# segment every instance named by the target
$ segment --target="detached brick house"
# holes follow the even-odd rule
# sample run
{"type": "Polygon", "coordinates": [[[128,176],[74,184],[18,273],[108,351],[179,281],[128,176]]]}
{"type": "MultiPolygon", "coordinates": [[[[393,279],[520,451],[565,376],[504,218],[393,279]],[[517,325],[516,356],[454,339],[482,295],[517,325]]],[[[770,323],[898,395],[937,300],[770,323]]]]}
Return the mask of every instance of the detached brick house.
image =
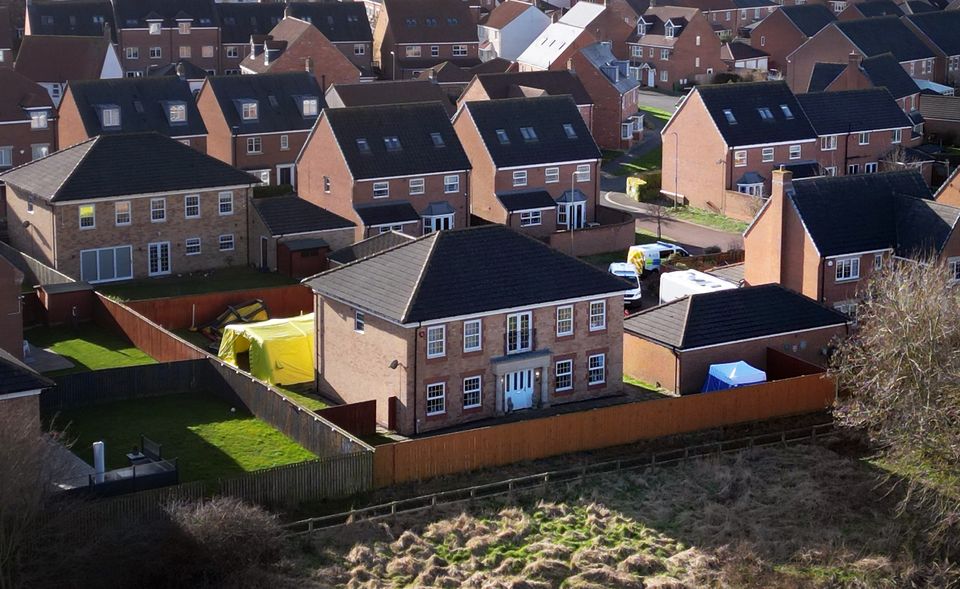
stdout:
{"type": "Polygon", "coordinates": [[[323,92],[332,84],[358,82],[361,76],[360,69],[349,59],[315,27],[306,21],[286,16],[265,38],[252,37],[251,41],[251,52],[240,63],[241,73],[246,74],[288,73],[305,71],[313,74],[323,92]]]}
{"type": "Polygon", "coordinates": [[[59,106],[67,81],[84,80],[110,79],[123,77],[123,72],[115,49],[110,40],[104,37],[48,36],[32,35],[22,40],[14,67],[15,71],[44,87],[52,99],[54,106],[59,106]]]}
{"type": "Polygon", "coordinates": [[[793,180],[789,171],[775,171],[771,196],[744,235],[745,251],[745,281],[751,285],[777,283],[855,317],[861,287],[890,257],[911,258],[931,254],[948,261],[953,272],[960,272],[960,232],[955,231],[960,210],[931,200],[931,191],[917,172],[896,172],[832,178],[828,177],[793,180]]]}
{"type": "Polygon", "coordinates": [[[933,81],[955,86],[960,82],[960,11],[939,11],[910,15],[903,18],[904,24],[915,32],[918,36],[937,56],[933,81]]]}
{"type": "Polygon", "coordinates": [[[824,4],[803,4],[792,6],[783,6],[752,27],[750,34],[750,45],[769,53],[769,67],[785,73],[787,62],[787,57],[809,39],[837,18],[824,4]]]}
{"type": "Polygon", "coordinates": [[[507,0],[498,6],[478,25],[479,55],[483,61],[499,58],[515,61],[531,42],[551,24],[550,18],[531,3],[520,0],[507,0]]]}
{"type": "Polygon", "coordinates": [[[283,19],[286,7],[284,3],[231,3],[215,3],[220,35],[221,46],[220,57],[220,74],[240,74],[240,64],[251,51],[251,37],[264,37],[283,19]]]}
{"type": "Polygon", "coordinates": [[[644,115],[638,111],[640,81],[630,75],[630,62],[616,59],[606,43],[597,43],[583,49],[574,56],[572,62],[578,76],[584,83],[595,105],[594,124],[591,130],[598,145],[604,149],[619,150],[628,150],[643,134],[643,125],[644,115]]]}
{"type": "Polygon", "coordinates": [[[247,264],[246,209],[254,178],[174,140],[155,133],[101,135],[0,175],[7,188],[8,225],[11,245],[74,278],[92,283],[158,276],[247,264]]]}
{"type": "Polygon", "coordinates": [[[619,310],[627,282],[502,226],[493,225],[434,233],[318,275],[306,282],[316,293],[317,378],[320,392],[344,402],[377,400],[377,421],[407,436],[489,418],[520,410],[538,408],[618,394],[622,388],[623,317],[619,310]]]}
{"type": "Polygon", "coordinates": [[[220,71],[220,31],[216,21],[213,2],[206,0],[114,0],[123,69],[129,77],[142,75],[150,65],[171,63],[185,58],[213,75],[220,71]]]}
{"type": "Polygon", "coordinates": [[[686,8],[674,6],[655,6],[646,10],[637,23],[635,34],[627,41],[632,67],[637,68],[635,76],[646,86],[672,90],[677,87],[696,82],[700,83],[707,82],[715,72],[725,71],[726,67],[721,58],[721,43],[707,19],[698,8],[686,8]]]}
{"type": "Polygon", "coordinates": [[[45,156],[57,149],[57,117],[52,100],[44,88],[32,81],[10,69],[4,67],[0,72],[0,170],[5,170],[45,156]]]}
{"type": "Polygon", "coordinates": [[[286,15],[310,23],[350,61],[361,71],[363,78],[373,78],[371,67],[373,55],[372,46],[372,30],[365,10],[361,2],[288,2],[286,15]]]}
{"type": "Polygon", "coordinates": [[[411,79],[419,72],[446,61],[462,66],[469,67],[480,63],[478,33],[475,19],[467,2],[442,0],[384,0],[373,33],[373,53],[384,77],[390,79],[411,79]]]}
{"type": "Polygon", "coordinates": [[[909,115],[919,108],[920,87],[900,65],[891,53],[885,53],[869,58],[863,58],[853,52],[846,64],[816,63],[807,92],[834,91],[874,88],[885,88],[889,91],[903,111],[909,115]]]}
{"type": "Polygon", "coordinates": [[[76,144],[99,135],[153,131],[175,139],[205,154],[207,132],[188,82],[174,76],[169,77],[130,78],[107,80],[78,81],[69,83],[60,106],[60,120],[58,129],[59,145],[64,147],[76,144]]]}
{"type": "Polygon", "coordinates": [[[522,98],[466,103],[452,121],[472,165],[470,180],[471,214],[490,222],[503,224],[532,236],[545,237],[559,230],[581,229],[597,221],[600,152],[570,96],[548,96],[536,98],[522,98]]]}
{"type": "Polygon", "coordinates": [[[250,173],[266,184],[294,186],[297,182],[295,162],[301,149],[324,104],[321,90],[315,78],[307,72],[267,74],[239,76],[216,76],[208,78],[201,90],[197,100],[197,106],[208,130],[207,153],[220,160],[250,173]]]}
{"type": "Polygon", "coordinates": [[[471,165],[442,105],[437,102],[396,105],[324,109],[297,161],[298,191],[301,197],[357,224],[357,240],[391,230],[417,235],[469,225],[468,183],[471,165]]]}
{"type": "Polygon", "coordinates": [[[897,17],[890,16],[846,21],[837,21],[825,27],[787,57],[787,81],[792,89],[799,91],[809,86],[814,67],[819,62],[847,64],[851,53],[867,58],[890,52],[912,78],[933,81],[937,55],[928,47],[897,17]]]}

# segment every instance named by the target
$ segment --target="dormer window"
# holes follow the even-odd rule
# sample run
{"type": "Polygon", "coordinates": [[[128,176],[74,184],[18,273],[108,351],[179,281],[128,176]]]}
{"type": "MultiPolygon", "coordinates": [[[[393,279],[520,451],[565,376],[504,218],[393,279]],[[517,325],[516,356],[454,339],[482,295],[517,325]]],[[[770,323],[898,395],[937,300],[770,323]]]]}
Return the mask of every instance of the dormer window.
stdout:
{"type": "Polygon", "coordinates": [[[756,109],[764,122],[773,122],[774,118],[770,109],[766,107],[760,107],[756,109]]]}
{"type": "Polygon", "coordinates": [[[436,147],[444,147],[445,145],[444,139],[440,133],[431,133],[430,135],[432,143],[436,147]]]}
{"type": "Polygon", "coordinates": [[[520,131],[524,141],[529,142],[533,142],[538,140],[536,133],[532,127],[521,127],[520,131]]]}
{"type": "Polygon", "coordinates": [[[148,22],[149,35],[161,35],[161,28],[162,24],[159,20],[154,22],[148,22]]]}
{"type": "Polygon", "coordinates": [[[508,145],[510,142],[508,135],[504,129],[497,129],[496,134],[498,141],[503,145],[508,145]]]}
{"type": "Polygon", "coordinates": [[[188,21],[182,21],[178,23],[178,28],[179,34],[184,35],[189,35],[191,31],[191,23],[188,21]]]}
{"type": "Polygon", "coordinates": [[[362,153],[370,153],[371,151],[369,144],[366,138],[357,138],[356,143],[358,150],[362,153]]]}
{"type": "Polygon", "coordinates": [[[244,101],[241,108],[242,116],[242,120],[258,120],[258,103],[255,101],[244,101]]]}
{"type": "Polygon", "coordinates": [[[794,118],[794,116],[789,106],[785,105],[780,105],[780,108],[782,112],[787,120],[790,120],[794,118]]]}
{"type": "Polygon", "coordinates": [[[182,102],[174,102],[169,104],[167,109],[168,113],[168,119],[171,124],[183,124],[187,122],[186,104],[182,102]]]}
{"type": "Polygon", "coordinates": [[[414,27],[416,24],[416,19],[414,18],[407,18],[405,21],[406,26],[409,27],[414,27]]]}
{"type": "Polygon", "coordinates": [[[566,136],[569,139],[577,139],[577,134],[572,124],[567,123],[562,125],[566,136]]]}
{"type": "Polygon", "coordinates": [[[318,99],[314,97],[310,97],[302,99],[302,112],[304,117],[309,117],[318,115],[318,99]]]}
{"type": "Polygon", "coordinates": [[[426,18],[425,21],[426,26],[431,27],[435,27],[439,24],[436,18],[426,18]]]}
{"type": "Polygon", "coordinates": [[[102,106],[100,110],[101,118],[101,124],[104,129],[120,127],[120,108],[115,105],[102,106]]]}
{"type": "Polygon", "coordinates": [[[668,38],[673,38],[675,34],[675,31],[676,27],[668,22],[665,27],[665,37],[668,38]]]}
{"type": "Polygon", "coordinates": [[[648,25],[646,23],[640,22],[639,22],[637,26],[637,32],[638,36],[643,36],[647,34],[647,29],[648,25]]]}
{"type": "Polygon", "coordinates": [[[387,151],[397,151],[401,150],[401,145],[398,137],[394,136],[384,137],[384,143],[387,151]]]}
{"type": "Polygon", "coordinates": [[[730,109],[725,109],[722,111],[725,117],[728,124],[733,125],[737,124],[737,121],[734,115],[730,109]]]}
{"type": "Polygon", "coordinates": [[[459,22],[458,18],[454,17],[448,17],[447,19],[448,25],[454,26],[458,24],[459,22]]]}

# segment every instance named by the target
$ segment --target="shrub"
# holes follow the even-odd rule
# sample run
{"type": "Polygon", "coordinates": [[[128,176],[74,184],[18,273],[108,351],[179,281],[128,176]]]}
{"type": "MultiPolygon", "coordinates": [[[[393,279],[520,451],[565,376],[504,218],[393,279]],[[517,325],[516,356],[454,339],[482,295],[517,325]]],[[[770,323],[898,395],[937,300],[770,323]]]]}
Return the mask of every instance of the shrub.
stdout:
{"type": "Polygon", "coordinates": [[[722,252],[722,249],[716,245],[705,247],[702,253],[706,255],[713,254],[718,254],[722,252]]]}

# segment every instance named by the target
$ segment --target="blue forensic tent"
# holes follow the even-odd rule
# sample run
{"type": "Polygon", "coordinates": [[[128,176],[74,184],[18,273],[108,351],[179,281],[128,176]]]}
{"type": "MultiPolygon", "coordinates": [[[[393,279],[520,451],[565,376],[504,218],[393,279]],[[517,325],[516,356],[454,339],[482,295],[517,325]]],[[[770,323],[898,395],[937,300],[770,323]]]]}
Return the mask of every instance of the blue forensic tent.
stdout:
{"type": "Polygon", "coordinates": [[[731,363],[710,365],[707,378],[701,392],[711,392],[735,388],[752,384],[766,382],[766,376],[765,372],[755,368],[747,363],[742,361],[731,363]]]}

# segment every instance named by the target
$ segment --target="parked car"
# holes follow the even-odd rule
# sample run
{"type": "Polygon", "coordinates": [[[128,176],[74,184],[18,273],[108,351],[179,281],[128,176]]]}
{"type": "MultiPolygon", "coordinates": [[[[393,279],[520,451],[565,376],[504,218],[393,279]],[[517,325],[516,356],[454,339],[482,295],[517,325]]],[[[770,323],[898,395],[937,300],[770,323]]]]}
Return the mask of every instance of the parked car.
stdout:
{"type": "Polygon", "coordinates": [[[610,264],[607,271],[614,275],[625,279],[636,285],[635,288],[626,291],[624,298],[625,303],[630,303],[640,301],[642,296],[641,290],[640,277],[635,266],[627,262],[616,262],[610,264]]]}
{"type": "Polygon", "coordinates": [[[656,243],[633,246],[628,249],[627,262],[633,265],[643,274],[651,272],[659,272],[660,269],[661,259],[665,259],[673,255],[677,255],[681,257],[688,257],[690,254],[681,246],[667,242],[661,241],[654,242],[656,243]]]}

